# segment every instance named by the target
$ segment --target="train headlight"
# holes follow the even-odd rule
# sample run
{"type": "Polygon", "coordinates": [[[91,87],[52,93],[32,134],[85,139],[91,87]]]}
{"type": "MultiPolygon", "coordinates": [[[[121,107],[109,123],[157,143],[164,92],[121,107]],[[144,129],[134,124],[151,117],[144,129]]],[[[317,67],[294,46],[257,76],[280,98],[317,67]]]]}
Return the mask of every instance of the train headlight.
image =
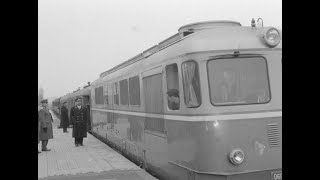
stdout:
{"type": "Polygon", "coordinates": [[[270,47],[274,47],[280,43],[280,35],[279,31],[275,28],[271,27],[272,28],[269,28],[264,32],[263,37],[266,42],[270,47]]]}
{"type": "Polygon", "coordinates": [[[229,159],[233,164],[238,165],[242,163],[244,159],[244,154],[242,150],[240,149],[235,149],[230,153],[229,158],[229,159]]]}

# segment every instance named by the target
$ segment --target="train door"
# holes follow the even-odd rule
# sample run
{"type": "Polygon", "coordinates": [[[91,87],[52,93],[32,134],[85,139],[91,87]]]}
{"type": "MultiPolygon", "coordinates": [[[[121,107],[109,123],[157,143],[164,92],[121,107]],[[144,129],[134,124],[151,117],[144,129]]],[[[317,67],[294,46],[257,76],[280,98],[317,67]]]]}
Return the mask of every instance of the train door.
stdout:
{"type": "Polygon", "coordinates": [[[145,162],[149,162],[156,166],[160,167],[164,159],[166,159],[167,145],[164,117],[163,110],[163,99],[162,78],[163,80],[162,73],[162,66],[156,68],[146,71],[142,74],[143,78],[143,88],[144,108],[145,112],[144,121],[144,140],[145,144],[144,155],[145,162]]]}
{"type": "Polygon", "coordinates": [[[107,118],[106,120],[107,124],[107,128],[106,126],[107,131],[106,137],[108,138],[107,136],[110,135],[113,130],[112,131],[113,123],[112,125],[113,119],[113,112],[112,112],[114,108],[113,105],[114,104],[113,99],[114,99],[113,97],[114,89],[113,85],[115,84],[108,82],[106,85],[107,94],[107,98],[108,100],[106,101],[107,107],[108,110],[112,110],[108,112],[107,113],[107,118]]]}
{"type": "Polygon", "coordinates": [[[86,129],[89,131],[91,131],[92,125],[91,109],[90,106],[90,96],[83,96],[83,106],[87,108],[88,115],[90,123],[90,126],[86,129]]]}
{"type": "Polygon", "coordinates": [[[116,132],[115,129],[115,125],[117,121],[117,114],[113,111],[116,110],[119,105],[119,94],[118,83],[119,82],[115,81],[108,84],[110,88],[110,96],[111,94],[109,101],[110,99],[110,106],[109,106],[111,111],[107,113],[107,139],[112,142],[114,142],[114,137],[116,132]]]}

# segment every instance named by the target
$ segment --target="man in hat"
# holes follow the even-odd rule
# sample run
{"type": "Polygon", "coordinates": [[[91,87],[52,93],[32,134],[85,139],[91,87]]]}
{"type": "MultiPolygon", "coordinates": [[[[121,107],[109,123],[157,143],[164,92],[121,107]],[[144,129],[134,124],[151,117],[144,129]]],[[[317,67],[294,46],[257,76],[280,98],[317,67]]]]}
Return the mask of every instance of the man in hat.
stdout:
{"type": "Polygon", "coordinates": [[[63,102],[63,106],[61,108],[61,125],[63,128],[63,132],[65,133],[69,132],[67,130],[67,128],[69,125],[68,110],[66,107],[66,102],[63,102]]]}
{"type": "Polygon", "coordinates": [[[179,91],[176,89],[171,89],[167,91],[168,99],[168,106],[170,110],[179,110],[180,102],[179,95],[179,91]]]}
{"type": "Polygon", "coordinates": [[[76,147],[80,145],[83,146],[83,138],[87,137],[87,125],[89,125],[89,119],[86,107],[82,106],[82,99],[79,97],[75,99],[75,106],[71,108],[70,113],[70,119],[73,126],[72,137],[75,138],[75,145],[76,147]]]}
{"type": "Polygon", "coordinates": [[[52,125],[53,119],[51,114],[48,108],[48,100],[46,99],[41,101],[42,105],[42,107],[38,112],[40,127],[40,134],[39,134],[42,145],[42,151],[49,151],[51,150],[47,148],[48,140],[53,138],[53,132],[52,125]]]}

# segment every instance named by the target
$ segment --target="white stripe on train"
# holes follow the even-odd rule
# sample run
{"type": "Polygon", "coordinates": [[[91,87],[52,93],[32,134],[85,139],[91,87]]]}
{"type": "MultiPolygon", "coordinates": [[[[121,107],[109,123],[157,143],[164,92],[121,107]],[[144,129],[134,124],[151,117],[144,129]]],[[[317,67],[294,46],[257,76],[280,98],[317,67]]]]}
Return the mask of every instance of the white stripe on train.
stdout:
{"type": "Polygon", "coordinates": [[[128,115],[156,118],[161,118],[173,120],[184,121],[206,121],[225,120],[229,120],[246,119],[263,118],[278,117],[282,117],[282,111],[268,112],[253,113],[239,114],[218,115],[213,115],[193,116],[172,115],[166,115],[147,113],[136,112],[122,111],[117,110],[99,109],[93,108],[91,109],[95,111],[108,112],[123,114],[128,115]]]}

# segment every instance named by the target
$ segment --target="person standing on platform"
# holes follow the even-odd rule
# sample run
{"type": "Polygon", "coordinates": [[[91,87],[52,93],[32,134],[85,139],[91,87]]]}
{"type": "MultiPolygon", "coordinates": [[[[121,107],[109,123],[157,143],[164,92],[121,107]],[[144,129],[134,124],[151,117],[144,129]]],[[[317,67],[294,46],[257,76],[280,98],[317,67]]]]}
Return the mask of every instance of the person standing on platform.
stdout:
{"type": "Polygon", "coordinates": [[[75,146],[78,147],[79,145],[83,146],[83,138],[87,137],[87,126],[89,123],[88,119],[88,115],[86,107],[82,106],[82,98],[79,97],[75,99],[75,106],[71,108],[70,113],[70,119],[72,123],[73,126],[72,137],[75,138],[75,146]]]}
{"type": "MultiPolygon", "coordinates": [[[[40,125],[39,112],[38,115],[38,145],[40,142],[40,125]]],[[[38,149],[38,154],[41,153],[38,149]]]]}
{"type": "Polygon", "coordinates": [[[48,141],[49,139],[53,139],[53,132],[52,125],[53,119],[51,114],[48,108],[48,100],[46,99],[41,101],[42,105],[42,107],[39,111],[38,113],[40,125],[40,138],[42,145],[42,151],[49,151],[51,150],[47,148],[48,141]]]}
{"type": "Polygon", "coordinates": [[[62,107],[61,108],[61,124],[63,128],[63,132],[65,133],[69,132],[67,130],[67,128],[69,125],[68,110],[65,105],[66,105],[66,102],[64,102],[62,107]]]}

